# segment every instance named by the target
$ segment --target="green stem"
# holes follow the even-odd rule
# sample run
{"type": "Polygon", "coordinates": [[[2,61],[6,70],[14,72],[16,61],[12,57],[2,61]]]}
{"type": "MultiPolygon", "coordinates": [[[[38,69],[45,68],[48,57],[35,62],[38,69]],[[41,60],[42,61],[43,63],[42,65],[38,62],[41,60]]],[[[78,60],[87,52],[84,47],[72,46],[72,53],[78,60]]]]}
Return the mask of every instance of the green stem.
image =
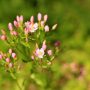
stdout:
{"type": "Polygon", "coordinates": [[[15,80],[17,85],[20,90],[23,90],[19,84],[19,82],[18,82],[16,77],[11,71],[10,73],[11,77],[15,80]]]}

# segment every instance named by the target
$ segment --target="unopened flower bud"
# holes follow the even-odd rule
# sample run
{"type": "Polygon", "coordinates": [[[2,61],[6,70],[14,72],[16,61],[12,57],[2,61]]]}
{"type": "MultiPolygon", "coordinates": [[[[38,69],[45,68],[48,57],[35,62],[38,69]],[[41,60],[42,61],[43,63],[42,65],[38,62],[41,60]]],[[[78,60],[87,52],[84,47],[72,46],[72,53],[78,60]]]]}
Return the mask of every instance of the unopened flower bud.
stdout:
{"type": "Polygon", "coordinates": [[[44,21],[46,22],[48,18],[48,15],[44,15],[44,21]]]}
{"type": "Polygon", "coordinates": [[[55,30],[57,26],[57,24],[56,24],[52,26],[52,30],[55,30]]]}
{"type": "Polygon", "coordinates": [[[6,62],[10,63],[8,62],[10,62],[10,58],[6,58],[6,62]]]}
{"type": "Polygon", "coordinates": [[[3,57],[0,53],[0,61],[3,57]]]}
{"type": "Polygon", "coordinates": [[[32,54],[31,59],[34,60],[34,56],[32,54]]]}
{"type": "Polygon", "coordinates": [[[50,57],[52,54],[52,50],[48,50],[47,52],[50,57]]]}
{"type": "Polygon", "coordinates": [[[41,13],[38,13],[38,21],[41,21],[42,16],[41,13]]]}
{"type": "Polygon", "coordinates": [[[13,31],[12,30],[11,35],[17,36],[19,34],[15,31],[13,31]]]}
{"type": "Polygon", "coordinates": [[[13,29],[12,23],[9,23],[8,26],[9,30],[12,31],[13,29]]]}
{"type": "Polygon", "coordinates": [[[46,45],[46,41],[44,41],[42,47],[44,50],[45,50],[47,46],[46,45]]]}
{"type": "Polygon", "coordinates": [[[6,35],[1,35],[0,39],[3,40],[7,40],[7,39],[6,35]]]}
{"type": "Polygon", "coordinates": [[[19,18],[21,23],[23,22],[23,17],[22,14],[19,18]]]}
{"type": "Polygon", "coordinates": [[[15,19],[14,21],[14,26],[17,27],[18,27],[18,23],[15,19]]]}
{"type": "Polygon", "coordinates": [[[59,42],[61,41],[56,41],[54,44],[54,46],[59,47],[61,43],[59,42]]]}
{"type": "Polygon", "coordinates": [[[34,16],[31,16],[30,21],[32,24],[34,21],[34,16]]]}
{"type": "Polygon", "coordinates": [[[9,67],[12,68],[13,66],[13,64],[11,63],[9,63],[9,67]]]}
{"type": "Polygon", "coordinates": [[[20,20],[19,15],[18,17],[17,15],[16,19],[19,23],[20,20]]]}
{"type": "Polygon", "coordinates": [[[44,21],[41,21],[41,27],[44,27],[44,21]]]}
{"type": "Polygon", "coordinates": [[[9,54],[12,54],[12,49],[9,49],[8,53],[9,51],[9,54]]]}
{"type": "Polygon", "coordinates": [[[16,59],[14,58],[16,58],[16,53],[12,53],[12,58],[16,59]]]}
{"type": "Polygon", "coordinates": [[[47,24],[45,27],[45,32],[49,32],[49,26],[47,24]]]}

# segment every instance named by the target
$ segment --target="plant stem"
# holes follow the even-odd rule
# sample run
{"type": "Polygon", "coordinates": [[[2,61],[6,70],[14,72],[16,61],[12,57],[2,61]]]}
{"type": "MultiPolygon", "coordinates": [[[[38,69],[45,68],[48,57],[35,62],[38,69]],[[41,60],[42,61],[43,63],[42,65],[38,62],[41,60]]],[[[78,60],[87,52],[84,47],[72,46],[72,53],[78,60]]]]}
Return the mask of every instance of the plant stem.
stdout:
{"type": "Polygon", "coordinates": [[[17,85],[20,90],[23,90],[19,84],[19,82],[18,82],[16,77],[11,71],[10,73],[11,77],[15,80],[17,85]]]}

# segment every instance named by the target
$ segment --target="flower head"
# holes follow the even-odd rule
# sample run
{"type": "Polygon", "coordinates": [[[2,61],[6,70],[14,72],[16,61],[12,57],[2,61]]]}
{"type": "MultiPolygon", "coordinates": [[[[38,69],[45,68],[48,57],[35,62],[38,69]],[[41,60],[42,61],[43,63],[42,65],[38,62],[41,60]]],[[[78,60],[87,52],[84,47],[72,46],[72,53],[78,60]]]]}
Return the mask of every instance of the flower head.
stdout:
{"type": "Polygon", "coordinates": [[[44,49],[43,48],[39,49],[40,48],[36,49],[35,55],[39,58],[43,58],[44,54],[44,49]]]}

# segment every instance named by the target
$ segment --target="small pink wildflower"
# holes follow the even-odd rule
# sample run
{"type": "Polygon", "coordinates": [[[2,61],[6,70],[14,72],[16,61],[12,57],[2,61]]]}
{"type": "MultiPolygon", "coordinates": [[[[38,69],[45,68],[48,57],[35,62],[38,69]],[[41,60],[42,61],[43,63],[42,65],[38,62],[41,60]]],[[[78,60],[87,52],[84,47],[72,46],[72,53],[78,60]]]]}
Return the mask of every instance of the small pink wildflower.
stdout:
{"type": "Polygon", "coordinates": [[[38,24],[36,23],[33,24],[28,21],[29,22],[25,22],[25,27],[26,25],[25,30],[26,30],[32,33],[36,31],[38,28],[38,24]]]}
{"type": "Polygon", "coordinates": [[[44,49],[42,48],[40,49],[36,49],[36,52],[35,53],[38,58],[43,58],[44,54],[44,49]]]}

